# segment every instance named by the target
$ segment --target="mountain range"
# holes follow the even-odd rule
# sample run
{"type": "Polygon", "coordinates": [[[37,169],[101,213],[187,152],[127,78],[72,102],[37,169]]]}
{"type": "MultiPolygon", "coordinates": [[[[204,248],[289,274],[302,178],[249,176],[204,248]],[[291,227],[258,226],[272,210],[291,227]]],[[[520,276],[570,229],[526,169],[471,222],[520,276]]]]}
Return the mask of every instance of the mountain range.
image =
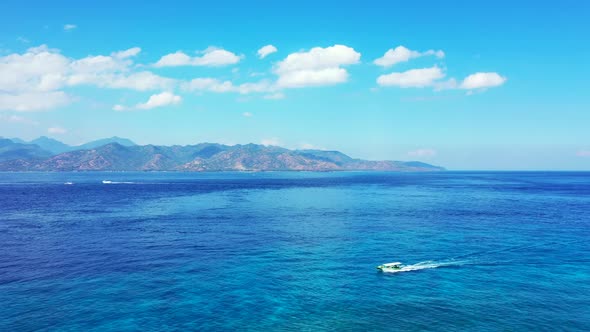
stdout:
{"type": "Polygon", "coordinates": [[[338,151],[310,150],[290,150],[282,147],[251,144],[233,146],[211,143],[181,146],[177,145],[172,146],[138,145],[127,139],[116,137],[91,142],[77,146],[71,146],[47,137],[42,137],[28,142],[17,139],[0,139],[0,171],[183,171],[352,171],[356,170],[371,171],[439,171],[445,168],[414,161],[371,161],[352,158],[338,151]]]}
{"type": "Polygon", "coordinates": [[[117,137],[106,138],[93,141],[80,145],[76,146],[72,146],[51,138],[44,136],[35,139],[28,142],[18,138],[9,139],[15,143],[26,144],[31,144],[39,146],[40,148],[49,152],[53,154],[57,154],[71,151],[91,149],[95,148],[111,143],[118,143],[125,146],[132,146],[137,144],[128,139],[117,137]]]}

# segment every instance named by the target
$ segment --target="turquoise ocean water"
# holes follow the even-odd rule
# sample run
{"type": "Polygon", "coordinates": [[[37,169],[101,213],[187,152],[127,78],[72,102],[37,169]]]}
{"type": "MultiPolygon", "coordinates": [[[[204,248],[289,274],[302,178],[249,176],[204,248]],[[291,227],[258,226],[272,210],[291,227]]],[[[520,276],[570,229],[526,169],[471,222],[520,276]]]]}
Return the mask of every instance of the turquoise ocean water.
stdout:
{"type": "Polygon", "coordinates": [[[509,331],[539,330],[590,331],[590,173],[528,172],[349,173],[0,173],[0,331],[124,331],[213,330],[280,331],[364,330],[509,331]],[[393,261],[414,265],[415,271],[393,274],[379,273],[374,266],[393,261]]]}

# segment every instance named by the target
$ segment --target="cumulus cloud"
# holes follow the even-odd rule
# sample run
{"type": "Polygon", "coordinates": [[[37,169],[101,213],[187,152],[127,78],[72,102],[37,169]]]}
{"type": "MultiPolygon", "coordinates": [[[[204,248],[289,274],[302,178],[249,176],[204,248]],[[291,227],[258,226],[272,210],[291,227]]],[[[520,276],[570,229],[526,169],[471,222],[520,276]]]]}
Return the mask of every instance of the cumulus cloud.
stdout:
{"type": "Polygon", "coordinates": [[[70,60],[57,52],[56,50],[49,49],[45,44],[41,46],[30,48],[23,54],[19,54],[15,53],[0,57],[0,92],[14,93],[23,92],[42,92],[55,90],[63,86],[69,70],[70,60]]]}
{"type": "Polygon", "coordinates": [[[381,86],[395,86],[403,88],[420,88],[434,86],[437,81],[445,76],[444,72],[439,67],[435,66],[434,67],[418,69],[414,69],[403,72],[394,72],[389,74],[378,76],[377,83],[381,86]]]}
{"type": "Polygon", "coordinates": [[[91,56],[73,61],[71,65],[73,72],[69,77],[67,83],[70,85],[94,85],[105,88],[124,89],[129,89],[141,91],[164,89],[170,89],[176,84],[176,80],[159,76],[149,71],[132,72],[133,61],[129,59],[139,54],[142,50],[138,47],[134,47],[123,51],[114,52],[109,56],[91,56]]]}
{"type": "Polygon", "coordinates": [[[142,90],[171,89],[177,82],[173,79],[161,77],[148,71],[134,72],[135,67],[132,58],[142,52],[138,46],[125,50],[114,52],[109,55],[93,55],[77,59],[72,59],[61,54],[59,50],[51,49],[45,45],[30,48],[21,54],[15,53],[0,57],[0,96],[2,109],[7,109],[23,111],[43,110],[61,106],[68,103],[71,99],[61,90],[68,87],[82,85],[91,85],[105,88],[142,90]],[[43,98],[47,98],[45,103],[43,98]]]}
{"type": "Polygon", "coordinates": [[[438,153],[434,150],[429,148],[424,148],[422,149],[418,149],[413,151],[407,152],[408,156],[415,157],[432,157],[436,155],[438,153]]]}
{"type": "MultiPolygon", "coordinates": [[[[506,82],[506,78],[495,72],[478,72],[470,75],[459,82],[454,78],[450,78],[446,80],[442,80],[446,75],[442,69],[437,66],[427,68],[413,69],[402,72],[394,72],[389,74],[381,75],[376,79],[379,86],[394,86],[402,88],[419,88],[432,87],[436,90],[458,89],[483,91],[488,88],[500,86],[506,82]]],[[[422,52],[412,50],[400,45],[394,49],[390,49],[380,58],[374,60],[374,64],[384,67],[389,67],[402,62],[406,62],[411,59],[426,56],[434,56],[438,58],[443,58],[446,54],[441,50],[429,50],[422,52]]],[[[469,91],[468,94],[474,93],[469,91]]]]}
{"type": "Polygon", "coordinates": [[[470,75],[465,78],[460,85],[460,88],[472,90],[473,89],[482,89],[500,86],[505,83],[507,79],[503,77],[497,73],[493,72],[478,72],[470,75]]]}
{"type": "Polygon", "coordinates": [[[394,49],[390,49],[381,57],[375,60],[374,59],[374,64],[384,67],[389,67],[402,62],[406,62],[411,59],[426,56],[435,56],[438,58],[443,58],[445,55],[442,50],[430,50],[422,52],[411,50],[405,47],[400,45],[394,49]]]}
{"type": "Polygon", "coordinates": [[[230,65],[238,63],[243,56],[231,52],[223,49],[213,47],[209,47],[203,51],[198,52],[199,56],[192,57],[180,51],[163,56],[158,62],[153,65],[156,67],[187,66],[212,66],[210,67],[230,65]]]}
{"type": "Polygon", "coordinates": [[[73,24],[65,24],[63,28],[66,31],[72,30],[77,28],[77,25],[73,24]]]}
{"type": "Polygon", "coordinates": [[[268,45],[264,46],[257,51],[257,53],[260,59],[262,59],[269,55],[278,51],[276,47],[272,45],[268,45]]]}
{"type": "Polygon", "coordinates": [[[63,134],[67,133],[67,130],[61,127],[51,127],[46,131],[50,134],[63,134]]]}
{"type": "Polygon", "coordinates": [[[290,54],[284,59],[276,64],[273,69],[273,73],[277,75],[277,79],[272,81],[267,79],[255,82],[236,84],[228,80],[221,80],[214,78],[196,78],[190,81],[182,83],[181,86],[184,91],[199,92],[205,91],[218,93],[229,92],[234,92],[242,94],[265,93],[264,99],[282,99],[285,95],[280,91],[287,88],[298,88],[312,86],[321,86],[347,82],[349,73],[342,66],[358,63],[361,55],[352,48],[342,45],[335,45],[326,48],[316,47],[308,51],[302,51],[290,54]]]}
{"type": "Polygon", "coordinates": [[[402,72],[395,72],[379,76],[377,80],[378,85],[383,86],[393,86],[403,88],[419,88],[432,87],[437,90],[459,89],[474,90],[481,90],[502,85],[507,79],[494,72],[488,73],[476,73],[468,76],[459,84],[455,78],[451,78],[443,81],[442,80],[446,75],[440,67],[434,66],[429,68],[413,69],[402,72]]]}
{"type": "Polygon", "coordinates": [[[348,72],[342,68],[324,68],[326,69],[310,70],[301,70],[289,72],[281,75],[278,80],[278,85],[282,87],[291,88],[298,88],[312,86],[332,85],[345,82],[348,80],[348,72]]]}
{"type": "Polygon", "coordinates": [[[164,92],[159,94],[155,94],[151,96],[146,103],[136,105],[138,109],[150,109],[163,106],[179,104],[181,102],[182,98],[170,92],[164,92]]]}
{"type": "Polygon", "coordinates": [[[355,64],[359,62],[361,55],[352,48],[344,45],[335,45],[326,48],[316,47],[308,51],[303,51],[290,54],[276,65],[274,72],[278,75],[277,86],[284,88],[297,88],[311,86],[331,85],[348,81],[348,72],[342,66],[355,64]]]}
{"type": "Polygon", "coordinates": [[[163,93],[155,94],[150,96],[147,102],[143,103],[139,103],[132,107],[128,107],[121,105],[115,105],[112,110],[118,111],[141,110],[145,110],[172,105],[178,104],[182,101],[181,97],[170,92],[161,92],[163,93]]]}

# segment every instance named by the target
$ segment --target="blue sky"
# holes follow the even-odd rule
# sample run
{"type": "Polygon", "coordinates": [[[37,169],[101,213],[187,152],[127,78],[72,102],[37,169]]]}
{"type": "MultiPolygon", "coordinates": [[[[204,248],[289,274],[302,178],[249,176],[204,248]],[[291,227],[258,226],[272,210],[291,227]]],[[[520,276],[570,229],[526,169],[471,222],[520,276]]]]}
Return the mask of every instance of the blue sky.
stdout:
{"type": "Polygon", "coordinates": [[[191,144],[201,142],[276,144],[290,148],[337,149],[355,157],[374,159],[419,160],[456,169],[567,169],[590,170],[590,95],[588,89],[590,46],[588,42],[590,5],[583,1],[534,2],[421,1],[368,1],[356,4],[340,2],[227,1],[216,4],[199,4],[191,1],[141,2],[102,1],[90,4],[73,1],[34,2],[3,0],[0,24],[0,136],[30,139],[45,135],[73,144],[115,135],[129,138],[141,144],[191,144]],[[265,46],[270,53],[257,53],[265,46]]]}

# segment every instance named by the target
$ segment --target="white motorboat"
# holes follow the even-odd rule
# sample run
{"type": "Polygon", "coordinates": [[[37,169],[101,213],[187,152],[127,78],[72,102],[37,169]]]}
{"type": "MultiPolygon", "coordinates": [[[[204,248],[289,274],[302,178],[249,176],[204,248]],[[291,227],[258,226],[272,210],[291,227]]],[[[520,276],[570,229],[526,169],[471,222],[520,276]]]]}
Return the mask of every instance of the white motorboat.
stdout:
{"type": "Polygon", "coordinates": [[[388,263],[377,266],[377,270],[378,269],[383,272],[399,272],[403,271],[404,265],[400,262],[391,262],[393,263],[388,263]]]}

